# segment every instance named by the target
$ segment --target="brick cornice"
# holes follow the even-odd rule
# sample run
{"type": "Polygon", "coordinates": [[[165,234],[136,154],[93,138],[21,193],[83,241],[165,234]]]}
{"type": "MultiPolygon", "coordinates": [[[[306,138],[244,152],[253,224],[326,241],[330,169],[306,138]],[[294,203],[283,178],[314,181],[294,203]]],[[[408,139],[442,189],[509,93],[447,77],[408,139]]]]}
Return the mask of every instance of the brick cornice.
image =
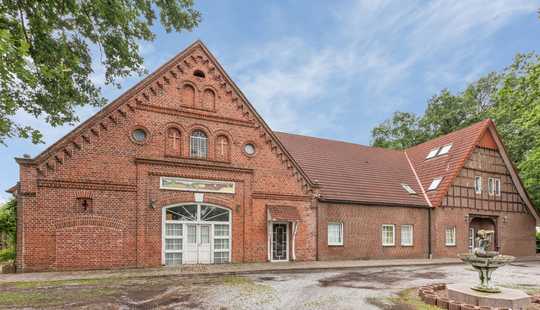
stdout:
{"type": "Polygon", "coordinates": [[[237,167],[219,161],[199,160],[185,159],[183,158],[173,159],[153,158],[143,157],[135,158],[135,163],[138,164],[173,166],[211,170],[227,171],[251,174],[255,171],[253,169],[237,167]]]}
{"type": "Polygon", "coordinates": [[[294,201],[310,201],[312,197],[305,195],[292,195],[273,193],[257,192],[253,192],[252,194],[252,198],[257,199],[281,200],[294,201]]]}
{"type": "Polygon", "coordinates": [[[55,180],[40,179],[38,182],[38,187],[60,188],[75,189],[94,190],[113,191],[136,192],[136,187],[135,185],[120,183],[116,183],[104,181],[82,181],[60,180],[55,180]]]}
{"type": "Polygon", "coordinates": [[[232,125],[242,126],[247,127],[256,127],[252,122],[236,119],[206,114],[187,111],[185,107],[182,107],[182,110],[147,104],[139,103],[136,107],[137,110],[147,111],[164,114],[177,116],[181,116],[188,117],[194,119],[204,120],[221,123],[232,125]]]}

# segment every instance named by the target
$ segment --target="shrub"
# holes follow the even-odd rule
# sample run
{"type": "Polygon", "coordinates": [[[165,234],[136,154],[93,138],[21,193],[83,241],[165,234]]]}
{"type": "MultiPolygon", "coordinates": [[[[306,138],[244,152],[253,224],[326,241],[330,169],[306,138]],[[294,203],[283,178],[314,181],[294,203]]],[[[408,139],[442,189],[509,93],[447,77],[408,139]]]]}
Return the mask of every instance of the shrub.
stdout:
{"type": "Polygon", "coordinates": [[[0,262],[14,260],[16,255],[16,252],[14,247],[10,247],[2,250],[0,250],[0,262]]]}

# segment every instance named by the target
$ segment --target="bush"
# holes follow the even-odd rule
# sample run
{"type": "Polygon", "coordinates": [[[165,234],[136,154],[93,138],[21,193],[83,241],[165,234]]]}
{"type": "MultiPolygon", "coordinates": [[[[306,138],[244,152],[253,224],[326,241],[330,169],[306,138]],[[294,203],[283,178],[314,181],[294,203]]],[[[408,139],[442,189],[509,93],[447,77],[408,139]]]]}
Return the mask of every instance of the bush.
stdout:
{"type": "Polygon", "coordinates": [[[16,252],[14,247],[10,247],[2,250],[0,250],[0,262],[11,261],[9,260],[14,260],[16,255],[16,252]]]}
{"type": "Polygon", "coordinates": [[[537,242],[540,242],[540,232],[537,232],[536,234],[536,238],[537,242]]]}
{"type": "Polygon", "coordinates": [[[5,233],[8,239],[8,246],[14,247],[16,242],[16,211],[17,203],[15,199],[12,199],[2,206],[0,206],[0,232],[5,233]]]}

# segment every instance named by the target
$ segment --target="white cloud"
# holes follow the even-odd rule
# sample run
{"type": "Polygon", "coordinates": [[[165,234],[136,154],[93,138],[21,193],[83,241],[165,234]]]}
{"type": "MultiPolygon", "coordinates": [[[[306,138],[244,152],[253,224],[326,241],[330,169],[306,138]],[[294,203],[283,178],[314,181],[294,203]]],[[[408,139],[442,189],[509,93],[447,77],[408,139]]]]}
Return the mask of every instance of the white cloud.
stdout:
{"type": "Polygon", "coordinates": [[[403,82],[407,82],[410,87],[426,89],[435,92],[448,85],[469,83],[485,73],[489,60],[488,53],[492,47],[486,44],[487,40],[512,20],[526,13],[534,12],[539,4],[535,1],[505,1],[501,0],[465,1],[401,1],[398,6],[395,1],[358,0],[332,8],[338,27],[324,29],[332,34],[333,39],[314,43],[300,36],[281,37],[262,46],[257,42],[257,46],[247,47],[239,51],[236,63],[231,65],[233,76],[240,77],[239,84],[258,110],[274,129],[297,132],[322,132],[328,128],[340,128],[340,117],[349,112],[353,106],[364,113],[373,115],[387,113],[413,103],[404,101],[402,96],[413,89],[403,89],[403,82]]]}

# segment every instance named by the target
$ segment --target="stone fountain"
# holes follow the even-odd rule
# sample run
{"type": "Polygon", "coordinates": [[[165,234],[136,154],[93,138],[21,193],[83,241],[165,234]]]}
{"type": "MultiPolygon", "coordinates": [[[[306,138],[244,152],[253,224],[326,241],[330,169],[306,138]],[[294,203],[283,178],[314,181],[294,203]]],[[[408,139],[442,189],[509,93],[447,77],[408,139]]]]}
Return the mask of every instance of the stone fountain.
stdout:
{"type": "Polygon", "coordinates": [[[489,250],[494,231],[482,230],[477,232],[476,245],[472,253],[464,253],[458,255],[461,260],[471,265],[474,269],[478,271],[480,282],[478,285],[472,286],[461,284],[447,285],[448,297],[454,300],[465,303],[479,306],[498,307],[504,307],[512,309],[525,309],[530,302],[529,296],[523,292],[518,290],[506,288],[499,288],[495,286],[492,280],[492,275],[495,270],[515,260],[515,257],[507,255],[502,255],[498,252],[489,250]]]}
{"type": "Polygon", "coordinates": [[[501,255],[496,251],[489,251],[490,245],[490,235],[494,236],[494,231],[480,230],[477,234],[476,242],[477,246],[472,253],[464,253],[458,255],[461,260],[471,265],[474,269],[478,271],[480,281],[479,285],[471,287],[474,290],[489,293],[499,293],[502,291],[494,285],[492,279],[492,275],[495,270],[515,260],[515,257],[507,255],[501,255]]]}

